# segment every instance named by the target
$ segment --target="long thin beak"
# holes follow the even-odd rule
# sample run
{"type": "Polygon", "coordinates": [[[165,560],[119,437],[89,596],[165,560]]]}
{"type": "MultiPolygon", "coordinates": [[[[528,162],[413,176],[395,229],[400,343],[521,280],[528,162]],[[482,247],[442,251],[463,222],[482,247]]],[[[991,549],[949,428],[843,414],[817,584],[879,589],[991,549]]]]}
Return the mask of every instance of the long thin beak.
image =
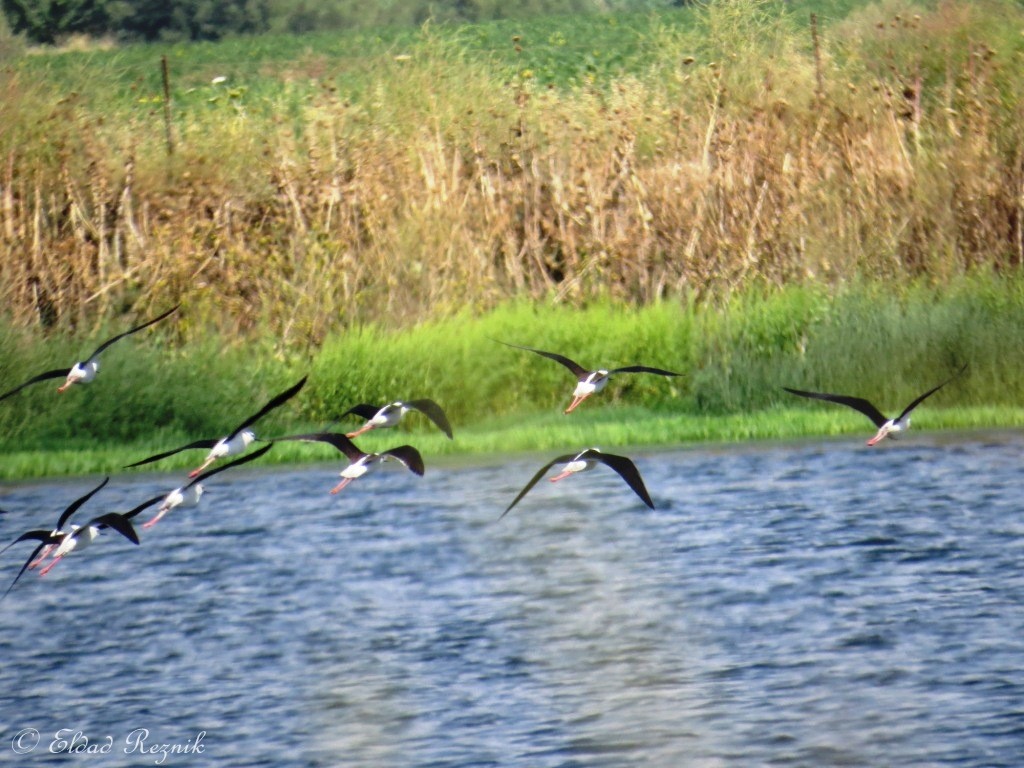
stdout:
{"type": "Polygon", "coordinates": [[[359,429],[353,432],[346,434],[346,437],[350,439],[354,438],[374,428],[374,425],[370,424],[367,424],[359,429]]]}
{"type": "Polygon", "coordinates": [[[589,395],[589,394],[580,395],[575,397],[570,405],[564,412],[566,414],[570,413],[582,403],[589,395]]]}
{"type": "Polygon", "coordinates": [[[867,441],[867,446],[873,446],[885,438],[888,434],[889,430],[889,426],[882,426],[874,437],[867,441]]]}

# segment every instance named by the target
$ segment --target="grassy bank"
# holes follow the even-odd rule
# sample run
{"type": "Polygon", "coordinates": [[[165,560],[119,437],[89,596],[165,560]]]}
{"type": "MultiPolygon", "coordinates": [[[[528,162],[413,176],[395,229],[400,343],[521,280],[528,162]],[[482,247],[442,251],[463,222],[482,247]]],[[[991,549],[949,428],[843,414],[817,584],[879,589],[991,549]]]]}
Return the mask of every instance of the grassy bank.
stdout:
{"type": "MultiPolygon", "coordinates": [[[[447,410],[457,437],[449,442],[422,418],[410,417],[402,430],[364,437],[359,443],[370,450],[410,441],[430,457],[536,450],[571,450],[577,446],[663,446],[689,442],[784,438],[869,432],[871,426],[859,415],[837,406],[796,401],[781,386],[861,395],[894,412],[965,363],[969,373],[940,392],[914,416],[916,429],[1024,426],[1024,281],[979,275],[938,289],[922,283],[900,290],[850,286],[838,293],[804,287],[741,294],[717,307],[667,301],[639,309],[603,301],[581,310],[516,302],[479,316],[459,316],[397,331],[371,326],[329,336],[316,354],[305,358],[274,356],[272,342],[233,344],[217,337],[201,343],[177,344],[172,326],[122,342],[108,350],[97,382],[58,395],[51,384],[39,384],[0,404],[0,475],[7,477],[110,471],[169,446],[226,433],[274,394],[309,372],[309,384],[297,398],[258,426],[265,437],[321,428],[354,403],[432,397],[447,410]],[[679,379],[622,374],[570,416],[562,415],[574,383],[569,372],[553,361],[499,344],[498,340],[561,352],[587,366],[606,367],[641,363],[681,371],[679,379]]],[[[5,386],[94,347],[92,340],[50,341],[10,330],[0,337],[5,386]]],[[[330,448],[280,444],[271,455],[278,461],[337,460],[330,448]]],[[[182,456],[154,468],[187,467],[196,456],[182,456]]],[[[187,305],[180,323],[190,322],[187,305]]]]}

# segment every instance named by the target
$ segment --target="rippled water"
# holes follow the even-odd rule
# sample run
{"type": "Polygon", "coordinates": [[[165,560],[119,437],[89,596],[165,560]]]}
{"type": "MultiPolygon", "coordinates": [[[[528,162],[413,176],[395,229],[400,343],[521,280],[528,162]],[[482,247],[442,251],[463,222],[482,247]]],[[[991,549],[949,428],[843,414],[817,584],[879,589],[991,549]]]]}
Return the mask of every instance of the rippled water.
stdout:
{"type": "MultiPolygon", "coordinates": [[[[0,606],[0,764],[29,765],[56,760],[49,749],[107,747],[108,755],[78,753],[74,765],[117,765],[320,766],[832,766],[1020,766],[1024,757],[1024,530],[1022,504],[1024,437],[1011,433],[950,438],[919,433],[874,450],[850,441],[633,454],[658,508],[651,512],[607,468],[536,488],[499,523],[500,512],[548,455],[491,467],[430,467],[423,479],[397,468],[364,478],[332,497],[336,466],[282,472],[243,468],[217,477],[199,509],[174,511],[134,546],[111,535],[41,578],[29,573],[0,606]],[[190,754],[139,754],[138,748],[191,744],[190,754]],[[31,744],[29,727],[39,732],[39,745],[26,756],[13,753],[31,744]]],[[[62,507],[96,483],[92,480],[9,487],[1,497],[0,539],[11,540],[25,527],[50,526],[62,507]]],[[[124,509],[170,487],[166,476],[117,477],[84,510],[124,509]]],[[[4,589],[27,555],[24,545],[0,558],[4,589]]]]}

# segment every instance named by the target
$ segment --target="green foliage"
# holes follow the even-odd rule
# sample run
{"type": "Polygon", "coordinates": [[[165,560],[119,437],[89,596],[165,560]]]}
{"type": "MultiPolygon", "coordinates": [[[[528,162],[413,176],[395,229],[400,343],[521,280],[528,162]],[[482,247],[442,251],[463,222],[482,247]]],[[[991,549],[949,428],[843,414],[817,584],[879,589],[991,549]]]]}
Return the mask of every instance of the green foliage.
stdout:
{"type": "MultiPolygon", "coordinates": [[[[781,386],[865,396],[885,411],[895,411],[966,363],[969,372],[934,397],[914,420],[925,428],[1024,425],[1024,281],[980,274],[940,290],[921,282],[898,291],[872,285],[851,286],[833,294],[821,287],[741,294],[718,306],[665,302],[640,309],[602,302],[577,311],[543,304],[513,303],[479,317],[465,315],[397,331],[368,326],[332,335],[311,361],[276,359],[267,344],[232,345],[217,337],[181,346],[156,340],[173,338],[170,329],[119,342],[105,354],[97,381],[57,395],[54,382],[35,385],[0,404],[0,475],[8,477],[113,470],[152,452],[187,441],[224,434],[268,399],[308,372],[309,382],[298,398],[257,425],[262,437],[324,428],[354,404],[429,397],[441,403],[453,425],[456,439],[450,442],[422,417],[410,416],[398,430],[383,430],[360,439],[371,450],[411,441],[428,455],[560,449],[589,445],[670,445],[686,441],[779,438],[866,431],[863,417],[847,409],[791,397],[781,386]],[[568,417],[562,414],[574,385],[572,374],[557,362],[497,342],[502,341],[558,352],[590,368],[645,364],[683,372],[679,378],[622,374],[568,417]]],[[[94,340],[39,339],[9,328],[0,334],[1,386],[6,387],[91,349],[94,340]]],[[[273,461],[319,461],[334,458],[315,447],[278,444],[273,461]]],[[[195,457],[181,456],[160,467],[186,466],[195,457]]],[[[358,426],[352,417],[337,428],[358,426]]]]}

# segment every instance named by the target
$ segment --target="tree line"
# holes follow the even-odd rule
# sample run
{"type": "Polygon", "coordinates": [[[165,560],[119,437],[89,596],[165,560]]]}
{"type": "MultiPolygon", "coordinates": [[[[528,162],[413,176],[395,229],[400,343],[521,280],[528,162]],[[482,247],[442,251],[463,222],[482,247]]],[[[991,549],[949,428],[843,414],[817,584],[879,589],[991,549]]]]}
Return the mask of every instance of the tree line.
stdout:
{"type": "Polygon", "coordinates": [[[322,30],[417,25],[430,21],[445,23],[481,22],[505,18],[522,18],[542,14],[569,14],[608,11],[634,11],[682,5],[689,0],[522,0],[514,4],[498,0],[380,0],[370,3],[360,0],[0,0],[0,6],[10,31],[36,44],[58,44],[70,37],[79,35],[110,38],[125,42],[215,40],[228,36],[268,33],[302,33],[322,30]]]}

